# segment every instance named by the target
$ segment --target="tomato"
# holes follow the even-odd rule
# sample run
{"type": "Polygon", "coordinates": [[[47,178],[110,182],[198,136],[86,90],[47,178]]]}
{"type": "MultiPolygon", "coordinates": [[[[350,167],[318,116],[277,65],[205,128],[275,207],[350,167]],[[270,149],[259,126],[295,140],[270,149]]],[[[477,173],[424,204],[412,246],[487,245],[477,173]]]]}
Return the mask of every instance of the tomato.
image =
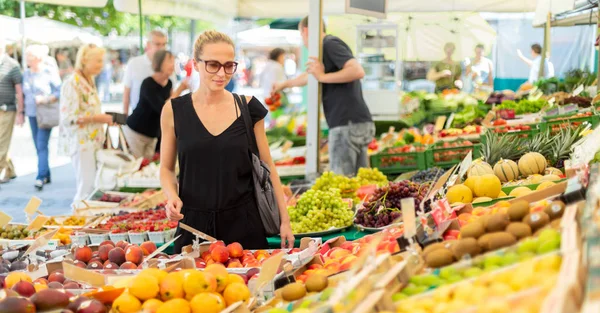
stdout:
{"type": "Polygon", "coordinates": [[[273,102],[272,98],[266,98],[265,100],[265,104],[270,105],[274,104],[273,103],[273,102]]]}

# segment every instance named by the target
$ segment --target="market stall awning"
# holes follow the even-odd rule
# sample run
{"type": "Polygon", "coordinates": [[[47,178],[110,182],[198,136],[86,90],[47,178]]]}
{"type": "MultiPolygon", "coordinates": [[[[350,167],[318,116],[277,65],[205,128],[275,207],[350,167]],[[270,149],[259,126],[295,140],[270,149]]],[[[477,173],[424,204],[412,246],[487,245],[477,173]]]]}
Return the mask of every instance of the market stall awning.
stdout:
{"type": "Polygon", "coordinates": [[[547,19],[547,15],[550,14],[551,16],[573,10],[575,7],[575,0],[538,0],[533,23],[534,27],[542,26],[546,23],[547,19]]]}
{"type": "Polygon", "coordinates": [[[296,47],[302,45],[302,40],[299,32],[295,30],[272,29],[268,26],[261,27],[243,31],[238,33],[236,39],[237,39],[236,46],[241,48],[250,47],[296,47]]]}
{"type": "MultiPolygon", "coordinates": [[[[27,43],[32,43],[43,44],[52,47],[79,46],[85,43],[94,43],[98,45],[102,45],[102,40],[100,36],[90,31],[77,26],[45,18],[41,17],[32,17],[24,19],[25,29],[25,37],[27,43]]],[[[20,30],[20,20],[18,19],[5,16],[0,16],[0,20],[2,24],[2,33],[8,41],[18,41],[22,38],[20,30]]]]}
{"type": "MultiPolygon", "coordinates": [[[[229,22],[235,15],[235,9],[237,0],[222,0],[218,1],[200,0],[141,0],[142,12],[143,15],[150,15],[173,16],[201,20],[209,21],[214,23],[223,25],[229,22]]],[[[140,10],[138,0],[114,0],[114,7],[119,11],[134,14],[139,14],[140,10]]]]}
{"type": "Polygon", "coordinates": [[[69,6],[84,7],[105,7],[108,1],[109,0],[26,0],[26,2],[44,3],[49,4],[69,6]]]}

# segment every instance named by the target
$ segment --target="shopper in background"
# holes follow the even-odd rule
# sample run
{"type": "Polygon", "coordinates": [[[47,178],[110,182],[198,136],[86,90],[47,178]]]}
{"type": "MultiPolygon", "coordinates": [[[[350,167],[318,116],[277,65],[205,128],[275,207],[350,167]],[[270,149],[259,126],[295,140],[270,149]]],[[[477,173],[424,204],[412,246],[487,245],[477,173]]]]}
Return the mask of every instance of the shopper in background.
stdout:
{"type": "Polygon", "coordinates": [[[145,53],[141,55],[131,58],[127,64],[123,80],[124,85],[123,104],[123,113],[127,115],[132,112],[139,101],[141,84],[147,78],[153,74],[152,63],[153,57],[156,52],[165,48],[167,44],[167,35],[163,32],[159,30],[153,30],[148,35],[148,40],[146,44],[145,53]]]}
{"type": "Polygon", "coordinates": [[[463,87],[461,79],[462,71],[461,65],[459,62],[455,62],[452,58],[456,48],[454,43],[449,42],[444,45],[444,51],[446,58],[438,62],[431,68],[427,74],[427,79],[434,82],[436,86],[435,92],[441,92],[447,89],[452,89],[456,88],[460,89],[463,87]]]}
{"type": "Polygon", "coordinates": [[[475,46],[475,58],[471,61],[470,65],[466,69],[466,75],[469,75],[475,87],[476,86],[486,86],[493,90],[493,64],[491,60],[483,56],[484,51],[484,47],[481,43],[475,46]]]}
{"type": "MultiPolygon", "coordinates": [[[[329,145],[330,167],[334,173],[351,176],[355,176],[359,168],[368,166],[367,146],[372,140],[375,134],[375,127],[369,110],[363,97],[360,79],[364,77],[364,69],[354,57],[351,50],[346,43],[337,37],[325,34],[325,24],[321,36],[323,44],[323,63],[313,56],[307,66],[307,72],[294,79],[274,84],[273,91],[277,92],[287,88],[307,85],[309,73],[323,84],[322,93],[323,110],[329,127],[329,145]]],[[[299,23],[299,28],[305,46],[308,46],[308,16],[299,23]]]]}
{"type": "Polygon", "coordinates": [[[173,74],[175,61],[173,54],[169,51],[161,50],[155,53],[152,66],[154,71],[153,75],[145,79],[142,83],[140,91],[140,99],[132,114],[127,118],[127,125],[122,128],[131,153],[137,158],[142,157],[151,160],[155,152],[155,148],[160,134],[160,117],[162,109],[166,101],[172,97],[177,97],[188,87],[185,79],[173,93],[172,90],[173,83],[169,78],[173,74]]]}
{"type": "Polygon", "coordinates": [[[263,97],[265,98],[269,97],[272,90],[274,84],[284,82],[286,79],[284,67],[285,59],[285,50],[278,48],[274,48],[269,54],[269,58],[266,63],[264,68],[259,77],[260,86],[263,91],[263,97]]]}
{"type": "MultiPolygon", "coordinates": [[[[36,45],[32,45],[27,47],[25,54],[26,61],[28,68],[23,75],[23,89],[25,109],[25,114],[28,118],[38,159],[38,171],[34,185],[36,189],[42,190],[44,185],[51,182],[51,177],[49,163],[49,151],[48,146],[52,128],[42,128],[38,127],[37,114],[42,114],[37,112],[37,106],[49,104],[57,102],[60,96],[60,89],[61,81],[58,73],[53,69],[43,63],[44,60],[47,56],[46,51],[42,46],[36,45]]],[[[57,109],[55,117],[59,115],[59,111],[57,109]]]]}
{"type": "MultiPolygon", "coordinates": [[[[523,55],[520,49],[517,49],[517,53],[520,59],[524,62],[530,67],[530,71],[528,81],[529,84],[534,84],[539,78],[539,73],[541,66],[541,57],[542,49],[541,45],[536,43],[531,46],[531,54],[533,59],[529,59],[523,55]]],[[[543,78],[550,78],[554,76],[554,67],[550,63],[549,58],[546,58],[544,65],[544,74],[543,78]]]]}
{"type": "Polygon", "coordinates": [[[62,81],[63,80],[69,75],[72,74],[73,70],[73,66],[70,58],[68,50],[65,49],[58,52],[56,56],[59,70],[59,74],[62,81]]]}
{"type": "Polygon", "coordinates": [[[114,123],[111,115],[102,113],[98,94],[93,78],[102,71],[105,50],[92,44],[87,44],[80,48],[77,55],[74,74],[64,81],[61,91],[59,153],[70,156],[75,170],[77,190],[74,200],[75,205],[85,198],[93,191],[96,174],[96,151],[102,148],[105,141],[104,125],[114,123]]]}
{"type": "MultiPolygon", "coordinates": [[[[260,157],[272,170],[270,174],[281,217],[280,234],[283,247],[292,248],[294,241],[281,183],[270,154],[263,120],[268,112],[256,98],[246,97],[250,121],[243,116],[232,94],[224,89],[236,71],[238,64],[235,60],[235,48],[230,36],[216,31],[206,31],[197,38],[194,47],[194,66],[201,76],[199,89],[195,92],[170,100],[163,108],[161,119],[162,134],[160,172],[161,186],[167,197],[166,209],[168,218],[173,221],[179,221],[228,243],[238,242],[248,249],[262,249],[268,245],[264,229],[255,198],[250,150],[258,150],[260,157]],[[179,161],[180,172],[178,181],[175,171],[176,157],[179,161]],[[255,136],[257,147],[250,147],[250,136],[255,136]],[[253,126],[253,134],[248,134],[246,123],[253,126]]],[[[179,228],[176,235],[181,235],[175,246],[176,253],[195,239],[195,235],[179,228]]]]}
{"type": "Polygon", "coordinates": [[[5,44],[4,39],[0,35],[0,183],[5,183],[16,177],[14,167],[11,161],[8,157],[8,152],[12,136],[13,129],[15,124],[21,126],[24,122],[24,109],[22,87],[22,76],[18,62],[11,58],[5,52],[5,44]]]}

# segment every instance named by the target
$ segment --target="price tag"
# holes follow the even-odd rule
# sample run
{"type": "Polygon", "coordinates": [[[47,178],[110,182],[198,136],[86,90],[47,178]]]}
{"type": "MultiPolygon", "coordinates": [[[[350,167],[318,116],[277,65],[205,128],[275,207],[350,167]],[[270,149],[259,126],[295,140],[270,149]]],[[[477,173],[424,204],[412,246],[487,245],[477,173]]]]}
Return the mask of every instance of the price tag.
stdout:
{"type": "Polygon", "coordinates": [[[582,85],[580,85],[572,92],[573,96],[577,96],[582,92],[584,91],[584,86],[582,85]]]}
{"type": "Polygon", "coordinates": [[[447,117],[445,116],[438,116],[435,123],[435,131],[437,132],[441,131],[444,127],[447,117]]]}
{"type": "Polygon", "coordinates": [[[573,104],[569,104],[571,105],[566,105],[562,107],[562,112],[563,114],[567,114],[573,112],[577,112],[578,110],[578,106],[573,104]]]}
{"type": "Polygon", "coordinates": [[[471,166],[472,162],[472,149],[465,157],[461,163],[460,167],[459,178],[462,178],[466,174],[468,170],[471,166]]]}
{"type": "Polygon", "coordinates": [[[2,228],[7,225],[9,224],[9,223],[12,219],[13,218],[2,211],[0,211],[0,228],[2,228]]]}
{"type": "Polygon", "coordinates": [[[33,242],[25,253],[24,255],[28,255],[47,245],[47,244],[54,236],[59,230],[60,229],[55,229],[55,230],[48,232],[43,235],[39,237],[33,242]]]}
{"type": "Polygon", "coordinates": [[[195,235],[205,240],[212,242],[217,241],[217,239],[210,236],[185,224],[181,223],[179,223],[179,227],[185,230],[190,232],[195,235]]]}
{"type": "Polygon", "coordinates": [[[63,262],[62,265],[65,277],[72,280],[82,282],[90,285],[96,287],[101,287],[105,285],[105,277],[103,274],[99,273],[89,270],[81,268],[67,262],[63,262]]]}
{"type": "Polygon", "coordinates": [[[402,216],[403,222],[404,232],[403,236],[408,239],[416,235],[416,218],[415,211],[414,198],[410,197],[412,198],[407,198],[401,199],[402,216]]]}
{"type": "Polygon", "coordinates": [[[42,202],[42,201],[40,198],[33,196],[29,201],[25,208],[24,207],[24,212],[29,215],[32,215],[36,213],[36,212],[42,214],[38,209],[40,206],[42,202]]]}
{"type": "Polygon", "coordinates": [[[43,227],[50,218],[50,217],[42,215],[38,215],[29,225],[27,228],[28,231],[34,231],[38,230],[43,227]]]}
{"type": "Polygon", "coordinates": [[[548,104],[551,106],[553,106],[556,100],[556,99],[557,98],[553,97],[549,100],[548,99],[548,104]]]}
{"type": "Polygon", "coordinates": [[[274,279],[277,274],[277,272],[283,259],[284,253],[281,252],[267,259],[262,265],[261,270],[257,279],[257,287],[255,291],[255,294],[263,288],[270,282],[274,279]]]}
{"type": "Polygon", "coordinates": [[[447,129],[451,128],[453,121],[455,117],[455,115],[453,112],[449,117],[446,123],[446,124],[445,128],[447,129]]]}
{"type": "Polygon", "coordinates": [[[159,248],[145,258],[144,259],[142,263],[146,262],[163,251],[167,248],[181,236],[182,235],[179,235],[168,242],[164,244],[159,248]]]}
{"type": "Polygon", "coordinates": [[[491,122],[495,116],[495,112],[493,111],[488,111],[488,112],[485,117],[483,121],[482,120],[482,125],[486,126],[486,127],[491,125],[491,122]]]}

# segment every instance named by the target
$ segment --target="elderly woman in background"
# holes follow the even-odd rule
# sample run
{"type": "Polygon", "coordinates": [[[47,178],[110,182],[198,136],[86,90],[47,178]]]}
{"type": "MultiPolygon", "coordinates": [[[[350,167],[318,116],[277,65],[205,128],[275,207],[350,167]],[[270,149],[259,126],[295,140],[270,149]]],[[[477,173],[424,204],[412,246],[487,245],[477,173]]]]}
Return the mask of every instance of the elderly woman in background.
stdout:
{"type": "Polygon", "coordinates": [[[44,59],[48,56],[45,47],[37,45],[32,45],[27,47],[25,55],[28,68],[25,71],[23,75],[23,89],[25,110],[25,114],[28,118],[38,159],[38,172],[34,185],[37,190],[42,190],[44,185],[51,182],[51,178],[49,164],[49,151],[48,146],[52,128],[51,126],[43,125],[38,125],[37,114],[56,114],[51,117],[45,117],[56,119],[60,113],[57,109],[55,113],[46,110],[39,112],[36,107],[55,103],[59,100],[61,80],[55,71],[44,64],[44,59]]]}
{"type": "Polygon", "coordinates": [[[76,175],[77,190],[74,200],[74,205],[84,199],[93,191],[97,168],[96,159],[96,151],[102,149],[105,140],[104,131],[104,124],[113,124],[113,119],[111,115],[102,113],[100,101],[94,81],[94,77],[102,71],[105,50],[92,44],[88,44],[81,47],[77,54],[74,73],[64,81],[61,93],[60,106],[60,129],[59,148],[61,153],[71,156],[76,175]]]}
{"type": "Polygon", "coordinates": [[[434,64],[427,74],[427,79],[434,82],[436,86],[435,91],[436,93],[440,93],[447,89],[462,88],[462,81],[460,80],[462,73],[462,68],[460,63],[453,60],[453,55],[456,49],[456,47],[454,43],[449,42],[444,45],[444,52],[446,57],[442,60],[434,64]]]}

